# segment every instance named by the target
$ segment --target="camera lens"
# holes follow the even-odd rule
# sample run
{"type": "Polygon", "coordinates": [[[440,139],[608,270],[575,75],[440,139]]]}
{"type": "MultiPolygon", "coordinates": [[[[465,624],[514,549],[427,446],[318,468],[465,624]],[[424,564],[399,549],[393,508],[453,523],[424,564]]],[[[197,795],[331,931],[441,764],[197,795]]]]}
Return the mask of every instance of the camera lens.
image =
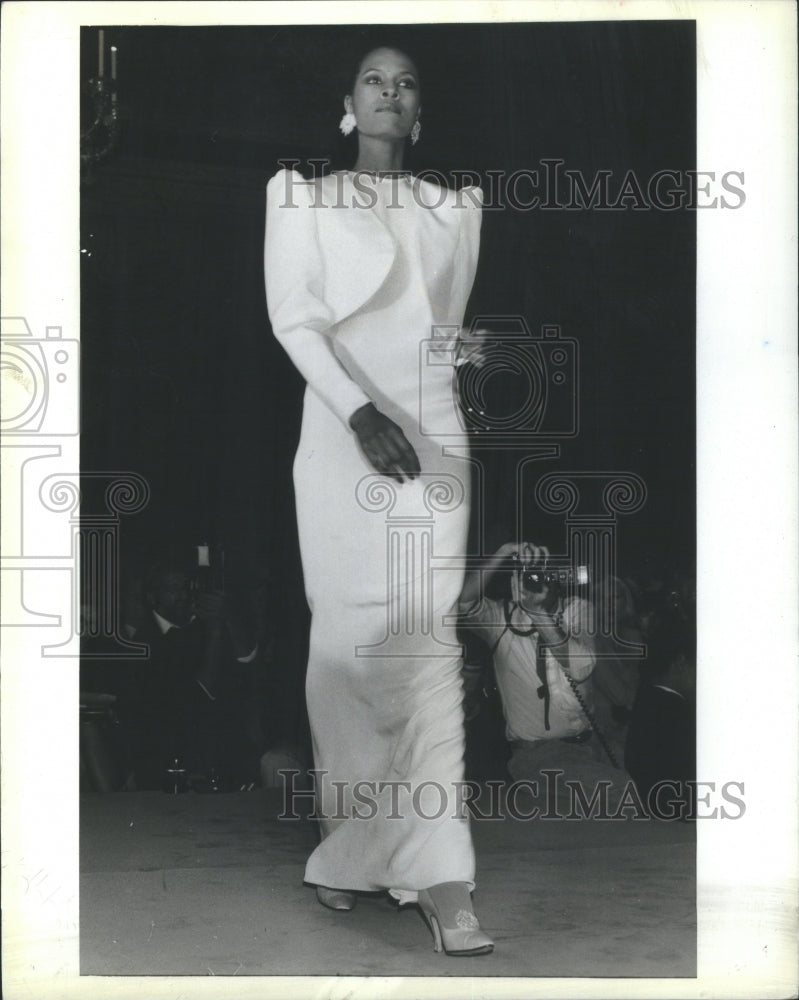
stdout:
{"type": "Polygon", "coordinates": [[[534,571],[529,571],[522,574],[521,580],[523,588],[527,591],[533,593],[540,593],[546,588],[547,583],[545,574],[534,571]]]}

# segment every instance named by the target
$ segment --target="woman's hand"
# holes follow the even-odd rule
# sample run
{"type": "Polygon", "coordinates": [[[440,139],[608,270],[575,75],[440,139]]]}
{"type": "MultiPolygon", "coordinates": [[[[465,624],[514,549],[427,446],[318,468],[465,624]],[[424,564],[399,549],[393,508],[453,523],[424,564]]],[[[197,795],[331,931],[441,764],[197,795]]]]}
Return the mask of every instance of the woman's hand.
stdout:
{"type": "Polygon", "coordinates": [[[369,403],[355,411],[348,422],[358,438],[361,447],[367,459],[377,472],[403,482],[405,476],[412,480],[421,472],[420,464],[414,449],[398,425],[378,410],[373,404],[369,403]]]}

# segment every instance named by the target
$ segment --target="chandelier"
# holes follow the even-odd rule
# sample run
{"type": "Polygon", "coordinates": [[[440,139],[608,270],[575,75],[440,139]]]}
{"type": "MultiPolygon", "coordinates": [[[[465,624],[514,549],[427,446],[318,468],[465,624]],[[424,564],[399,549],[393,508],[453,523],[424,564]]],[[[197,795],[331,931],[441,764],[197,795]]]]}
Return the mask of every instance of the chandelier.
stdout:
{"type": "Polygon", "coordinates": [[[81,174],[87,177],[93,165],[107,158],[117,145],[119,134],[119,115],[117,97],[117,46],[110,46],[110,77],[105,73],[105,32],[101,28],[98,33],[98,74],[88,79],[82,87],[80,148],[81,174]]]}

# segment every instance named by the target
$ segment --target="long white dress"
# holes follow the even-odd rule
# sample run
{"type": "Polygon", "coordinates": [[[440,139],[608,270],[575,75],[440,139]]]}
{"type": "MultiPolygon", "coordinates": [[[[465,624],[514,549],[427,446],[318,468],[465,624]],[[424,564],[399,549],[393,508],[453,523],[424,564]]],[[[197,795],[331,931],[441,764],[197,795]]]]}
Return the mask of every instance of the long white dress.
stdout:
{"type": "Polygon", "coordinates": [[[295,172],[280,171],[267,186],[265,269],[268,308],[273,331],[307,381],[301,437],[294,465],[297,513],[306,592],[312,615],[306,694],[312,733],[322,840],[308,861],[305,877],[312,884],[363,891],[388,890],[403,902],[414,901],[418,890],[449,880],[474,884],[474,854],[462,800],[463,746],[461,654],[449,616],[461,591],[469,511],[468,447],[458,415],[453,383],[453,348],[476,270],[481,216],[480,189],[453,193],[419,180],[337,174],[308,184],[295,172]],[[347,422],[351,413],[368,401],[401,426],[420,458],[422,474],[402,485],[373,472],[347,422]]]}

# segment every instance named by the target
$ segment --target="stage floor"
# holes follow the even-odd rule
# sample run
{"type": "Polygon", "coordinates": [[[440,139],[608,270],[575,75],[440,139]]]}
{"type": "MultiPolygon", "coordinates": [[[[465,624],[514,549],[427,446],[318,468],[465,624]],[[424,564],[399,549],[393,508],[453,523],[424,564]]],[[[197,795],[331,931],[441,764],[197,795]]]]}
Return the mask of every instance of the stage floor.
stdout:
{"type": "Polygon", "coordinates": [[[433,953],[432,936],[415,906],[399,910],[385,896],[361,897],[354,912],[336,913],[318,905],[313,889],[302,884],[305,859],[317,840],[311,822],[280,820],[282,794],[257,790],[247,793],[172,796],[156,792],[84,795],[81,800],[80,954],[82,975],[311,976],[693,977],[696,973],[695,827],[683,822],[579,820],[473,821],[478,866],[475,908],[484,928],[496,941],[490,956],[453,958],[433,953]]]}

